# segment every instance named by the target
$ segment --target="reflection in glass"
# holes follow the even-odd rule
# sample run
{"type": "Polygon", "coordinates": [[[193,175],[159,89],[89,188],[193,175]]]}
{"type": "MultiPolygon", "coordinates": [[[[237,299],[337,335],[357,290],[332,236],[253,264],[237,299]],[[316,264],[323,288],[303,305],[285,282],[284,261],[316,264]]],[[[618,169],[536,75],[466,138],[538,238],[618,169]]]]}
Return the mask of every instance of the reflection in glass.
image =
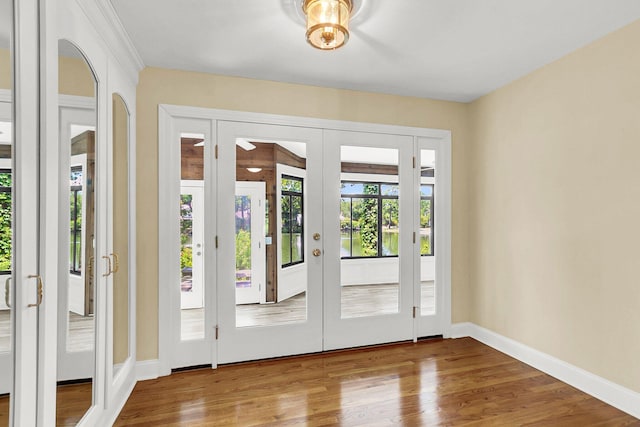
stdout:
{"type": "Polygon", "coordinates": [[[112,315],[113,327],[113,375],[117,374],[120,368],[129,356],[129,248],[129,184],[128,179],[129,171],[128,148],[129,114],[123,99],[117,94],[112,95],[113,120],[112,124],[113,130],[113,253],[114,270],[113,277],[113,311],[112,315]]]}
{"type": "Polygon", "coordinates": [[[204,267],[203,263],[204,221],[204,150],[205,140],[203,134],[189,133],[183,133],[180,140],[181,148],[181,179],[180,212],[180,276],[181,340],[188,340],[204,339],[205,335],[204,322],[204,267]]]}
{"type": "Polygon", "coordinates": [[[0,103],[0,426],[9,426],[10,398],[13,386],[13,362],[12,353],[13,313],[11,309],[14,292],[12,276],[13,219],[12,188],[15,183],[12,176],[13,167],[12,156],[13,133],[12,100],[13,96],[12,83],[12,67],[11,38],[13,34],[12,18],[13,14],[11,0],[0,0],[0,90],[10,92],[9,99],[0,103]]]}
{"type": "Polygon", "coordinates": [[[60,228],[60,239],[68,259],[62,259],[66,268],[60,272],[59,292],[67,298],[59,298],[59,313],[65,318],[59,323],[64,329],[58,332],[61,342],[58,363],[58,380],[65,382],[58,385],[56,405],[58,425],[75,425],[92,405],[95,364],[96,263],[102,254],[96,254],[96,192],[98,179],[96,157],[96,80],[84,57],[74,45],[61,39],[58,44],[59,54],[59,87],[61,95],[73,94],[83,96],[94,105],[89,109],[68,109],[65,116],[61,115],[59,134],[61,143],[65,145],[61,162],[64,167],[60,197],[62,206],[67,206],[60,219],[65,226],[60,228]]]}
{"type": "Polygon", "coordinates": [[[397,150],[376,148],[343,146],[341,150],[341,166],[342,178],[340,191],[341,275],[341,318],[360,317],[394,313],[398,312],[399,304],[399,202],[398,155],[397,150]]]}
{"type": "Polygon", "coordinates": [[[420,223],[420,263],[421,315],[432,315],[436,314],[436,302],[434,240],[434,210],[435,180],[435,150],[421,150],[420,197],[419,213],[420,223]]]}
{"type": "Polygon", "coordinates": [[[236,327],[264,326],[299,322],[306,320],[307,269],[305,251],[305,230],[304,221],[306,158],[306,144],[294,142],[265,142],[262,138],[260,142],[250,141],[250,145],[238,143],[236,149],[236,320],[236,327]]]}

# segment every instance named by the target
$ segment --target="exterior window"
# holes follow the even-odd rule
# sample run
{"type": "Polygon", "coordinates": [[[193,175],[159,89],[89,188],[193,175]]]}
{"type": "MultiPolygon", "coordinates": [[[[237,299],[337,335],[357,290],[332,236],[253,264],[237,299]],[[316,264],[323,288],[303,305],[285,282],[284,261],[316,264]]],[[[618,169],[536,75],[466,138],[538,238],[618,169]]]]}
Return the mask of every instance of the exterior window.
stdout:
{"type": "Polygon", "coordinates": [[[82,247],[82,198],[83,178],[82,167],[76,166],[71,168],[70,179],[70,262],[69,269],[71,274],[80,275],[82,263],[81,255],[82,247]]]}
{"type": "Polygon", "coordinates": [[[422,184],[420,188],[421,192],[420,197],[420,252],[422,256],[433,256],[434,240],[433,217],[434,196],[433,198],[434,185],[429,184],[422,184]]]}
{"type": "Polygon", "coordinates": [[[399,184],[361,182],[341,182],[340,220],[341,236],[341,258],[384,257],[398,256],[399,222],[399,206],[398,202],[399,184]]]}
{"type": "Polygon", "coordinates": [[[11,170],[3,168],[0,172],[0,273],[10,273],[11,269],[12,251],[12,179],[11,170]]]}
{"type": "Polygon", "coordinates": [[[281,209],[282,227],[281,231],[282,241],[282,246],[281,250],[282,258],[282,267],[286,267],[304,262],[304,243],[303,198],[303,179],[296,177],[283,175],[281,182],[281,209]]]}

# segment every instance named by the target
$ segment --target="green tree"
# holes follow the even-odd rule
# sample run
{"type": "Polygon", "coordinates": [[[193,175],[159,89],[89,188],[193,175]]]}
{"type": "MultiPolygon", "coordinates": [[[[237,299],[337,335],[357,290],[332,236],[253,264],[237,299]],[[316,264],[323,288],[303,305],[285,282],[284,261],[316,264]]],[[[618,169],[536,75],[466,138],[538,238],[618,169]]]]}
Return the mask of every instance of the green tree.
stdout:
{"type": "Polygon", "coordinates": [[[383,217],[384,223],[389,230],[393,226],[398,226],[398,217],[399,213],[398,210],[398,199],[383,199],[383,217]]]}
{"type": "Polygon", "coordinates": [[[236,234],[236,270],[240,270],[249,269],[251,266],[251,236],[249,231],[240,229],[236,234]]]}
{"type": "MultiPolygon", "coordinates": [[[[376,198],[364,198],[361,203],[362,213],[360,220],[360,230],[362,245],[362,256],[378,256],[378,204],[376,198]]],[[[377,184],[364,184],[364,194],[377,195],[379,190],[377,184]]]]}
{"type": "Polygon", "coordinates": [[[9,191],[0,192],[0,271],[7,271],[11,269],[12,239],[12,222],[11,177],[11,173],[0,173],[0,187],[6,189],[8,188],[9,191]]]}

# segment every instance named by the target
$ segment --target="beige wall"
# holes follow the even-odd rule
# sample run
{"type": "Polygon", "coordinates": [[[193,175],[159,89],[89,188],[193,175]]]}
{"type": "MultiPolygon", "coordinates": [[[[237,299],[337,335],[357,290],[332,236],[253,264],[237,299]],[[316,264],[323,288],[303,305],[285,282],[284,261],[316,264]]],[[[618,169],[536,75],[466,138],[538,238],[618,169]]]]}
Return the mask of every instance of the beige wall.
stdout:
{"type": "Polygon", "coordinates": [[[119,95],[113,94],[113,101],[113,227],[114,231],[113,240],[114,252],[118,255],[119,263],[119,269],[113,277],[113,364],[123,363],[129,355],[128,341],[129,309],[129,283],[128,246],[129,240],[128,205],[128,124],[129,118],[125,103],[119,95]]]}
{"type": "Polygon", "coordinates": [[[469,305],[467,282],[468,248],[467,239],[467,145],[469,141],[467,108],[465,104],[333,89],[153,68],[146,68],[140,75],[137,97],[137,211],[138,271],[137,278],[138,360],[154,359],[158,357],[158,262],[157,258],[158,242],[158,172],[157,168],[158,152],[158,104],[171,104],[331,119],[447,129],[452,130],[453,184],[453,251],[452,268],[453,318],[455,322],[468,320],[469,305]]]}
{"type": "Polygon", "coordinates": [[[11,72],[12,70],[10,64],[10,54],[8,49],[0,49],[0,89],[11,89],[11,72]]]}
{"type": "Polygon", "coordinates": [[[633,24],[474,102],[470,107],[471,129],[474,136],[470,161],[470,257],[471,321],[634,390],[640,392],[640,281],[638,277],[640,233],[640,167],[640,20],[633,24]]]}
{"type": "Polygon", "coordinates": [[[83,59],[79,58],[63,57],[59,57],[59,89],[60,93],[68,95],[94,97],[95,95],[95,81],[91,70],[83,59]]]}

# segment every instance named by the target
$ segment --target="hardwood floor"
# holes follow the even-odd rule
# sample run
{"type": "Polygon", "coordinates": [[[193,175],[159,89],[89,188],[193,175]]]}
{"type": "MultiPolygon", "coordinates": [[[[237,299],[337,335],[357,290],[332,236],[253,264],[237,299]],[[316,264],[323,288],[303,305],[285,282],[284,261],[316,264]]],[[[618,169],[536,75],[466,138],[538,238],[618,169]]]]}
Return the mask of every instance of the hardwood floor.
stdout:
{"type": "Polygon", "coordinates": [[[224,366],[216,370],[206,369],[177,373],[170,376],[138,383],[115,424],[119,426],[279,426],[296,425],[319,426],[481,426],[640,426],[640,421],[551,377],[470,338],[452,340],[433,340],[319,354],[224,366]]]}
{"type": "Polygon", "coordinates": [[[56,391],[56,426],[60,427],[65,426],[75,426],[80,420],[91,406],[93,397],[92,394],[92,383],[88,382],[87,383],[58,385],[56,391]]]}

